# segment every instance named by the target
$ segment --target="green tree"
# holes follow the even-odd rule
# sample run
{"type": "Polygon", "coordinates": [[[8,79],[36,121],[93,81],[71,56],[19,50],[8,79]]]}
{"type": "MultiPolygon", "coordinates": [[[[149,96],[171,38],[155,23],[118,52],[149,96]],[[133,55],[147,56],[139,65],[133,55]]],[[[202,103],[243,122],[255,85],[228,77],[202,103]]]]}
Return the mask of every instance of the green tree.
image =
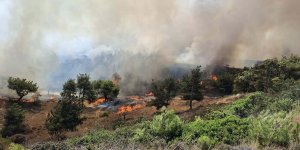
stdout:
{"type": "Polygon", "coordinates": [[[29,81],[25,79],[24,79],[9,77],[8,82],[8,88],[14,90],[15,90],[19,97],[18,101],[19,101],[25,96],[29,93],[34,92],[36,92],[38,89],[38,87],[36,83],[33,83],[33,81],[29,81]]]}
{"type": "Polygon", "coordinates": [[[59,135],[64,131],[74,131],[76,128],[76,126],[82,123],[84,119],[80,116],[82,112],[82,108],[79,103],[79,102],[75,100],[63,99],[61,99],[48,115],[47,119],[45,124],[48,131],[51,135],[59,135]]]}
{"type": "Polygon", "coordinates": [[[61,92],[61,96],[68,99],[72,99],[76,97],[77,91],[77,85],[75,81],[76,80],[70,79],[68,81],[64,83],[63,88],[63,92],[61,92]]]}
{"type": "Polygon", "coordinates": [[[222,93],[228,94],[232,94],[233,90],[233,85],[235,77],[235,75],[231,73],[227,72],[224,72],[224,73],[219,76],[218,75],[218,80],[216,81],[217,85],[217,86],[222,93]]]}
{"type": "Polygon", "coordinates": [[[170,102],[171,99],[175,97],[177,93],[179,88],[177,83],[176,83],[175,79],[171,78],[168,78],[161,81],[157,81],[152,83],[151,90],[155,97],[155,99],[151,101],[151,105],[157,107],[155,108],[159,109],[164,106],[168,106],[170,102]]]}
{"type": "Polygon", "coordinates": [[[2,135],[3,137],[10,136],[14,134],[23,130],[22,128],[22,124],[24,120],[24,112],[20,106],[18,104],[14,103],[6,109],[6,112],[4,117],[5,121],[4,124],[4,128],[2,130],[2,135]]]}
{"type": "Polygon", "coordinates": [[[203,98],[203,96],[201,92],[201,84],[200,86],[201,78],[201,66],[197,66],[196,68],[192,69],[190,74],[186,75],[182,78],[181,85],[182,89],[181,90],[183,97],[185,100],[189,100],[190,111],[192,108],[192,101],[195,100],[202,100],[203,98]]]}
{"type": "Polygon", "coordinates": [[[255,91],[255,87],[253,83],[253,81],[255,76],[253,71],[249,70],[246,70],[244,71],[237,76],[234,80],[234,91],[235,93],[242,92],[253,92],[255,91]]]}
{"type": "Polygon", "coordinates": [[[93,86],[94,90],[98,97],[102,96],[105,98],[105,102],[106,101],[110,100],[116,97],[119,93],[119,89],[112,81],[108,80],[96,80],[94,81],[93,82],[93,86]]]}
{"type": "Polygon", "coordinates": [[[90,76],[87,74],[79,74],[77,77],[77,87],[79,92],[78,96],[79,94],[79,99],[81,99],[82,103],[82,108],[83,106],[83,101],[86,100],[94,100],[95,98],[95,93],[94,93],[92,84],[90,80],[90,76]]]}
{"type": "Polygon", "coordinates": [[[283,84],[288,80],[292,79],[293,80],[298,80],[300,77],[300,57],[292,55],[291,57],[285,57],[280,60],[276,59],[268,59],[255,65],[255,66],[249,69],[246,69],[235,78],[234,83],[234,91],[237,92],[251,92],[255,91],[274,92],[278,91],[283,84]]]}

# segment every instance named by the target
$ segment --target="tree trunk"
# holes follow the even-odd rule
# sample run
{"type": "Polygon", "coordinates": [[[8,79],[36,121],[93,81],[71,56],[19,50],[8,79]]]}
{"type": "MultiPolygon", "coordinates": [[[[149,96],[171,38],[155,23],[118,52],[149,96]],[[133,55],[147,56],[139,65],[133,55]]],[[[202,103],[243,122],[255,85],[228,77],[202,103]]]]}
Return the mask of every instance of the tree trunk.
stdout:
{"type": "Polygon", "coordinates": [[[107,102],[108,96],[106,95],[104,95],[105,102],[107,102]]]}
{"type": "Polygon", "coordinates": [[[123,113],[123,118],[125,122],[126,120],[126,113],[123,113]]]}
{"type": "Polygon", "coordinates": [[[20,96],[18,100],[18,101],[22,101],[20,100],[25,96],[20,96]]]}
{"type": "Polygon", "coordinates": [[[84,96],[85,96],[83,92],[81,100],[82,106],[83,109],[84,107],[84,96]]]}
{"type": "Polygon", "coordinates": [[[189,104],[190,110],[192,110],[192,100],[191,98],[189,104]]]}

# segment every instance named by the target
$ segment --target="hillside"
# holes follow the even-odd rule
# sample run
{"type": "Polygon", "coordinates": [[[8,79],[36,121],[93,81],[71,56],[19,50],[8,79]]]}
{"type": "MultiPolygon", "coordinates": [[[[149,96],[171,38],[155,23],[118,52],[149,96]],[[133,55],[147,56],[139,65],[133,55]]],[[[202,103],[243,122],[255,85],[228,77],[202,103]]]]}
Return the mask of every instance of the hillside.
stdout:
{"type": "MultiPolygon", "coordinates": [[[[47,115],[56,104],[58,102],[51,100],[47,101],[42,101],[39,111],[35,110],[30,110],[26,111],[25,117],[26,133],[24,134],[26,137],[26,145],[30,145],[34,144],[38,142],[42,142],[51,141],[50,135],[49,135],[47,130],[44,126],[47,115]]],[[[212,98],[206,97],[203,101],[197,102],[199,101],[193,101],[194,109],[190,112],[187,103],[179,98],[174,99],[171,104],[168,108],[174,110],[179,116],[185,120],[191,120],[195,118],[193,116],[204,115],[209,107],[219,106],[228,104],[237,99],[242,97],[244,95],[233,95],[220,98],[212,98]]],[[[118,121],[122,120],[123,116],[115,112],[111,112],[108,116],[99,116],[99,109],[93,108],[86,108],[82,116],[87,117],[83,124],[78,126],[77,131],[71,132],[66,134],[66,138],[71,137],[81,136],[93,129],[98,128],[103,128],[113,130],[113,125],[118,121]]],[[[126,120],[123,125],[126,126],[132,125],[142,118],[148,120],[152,118],[156,111],[154,107],[147,106],[130,112],[126,115],[126,120]]],[[[3,104],[0,110],[1,116],[4,116],[4,106],[3,104]]],[[[0,124],[3,124],[4,120],[1,118],[0,124]]],[[[2,104],[6,100],[1,100],[2,104]]]]}

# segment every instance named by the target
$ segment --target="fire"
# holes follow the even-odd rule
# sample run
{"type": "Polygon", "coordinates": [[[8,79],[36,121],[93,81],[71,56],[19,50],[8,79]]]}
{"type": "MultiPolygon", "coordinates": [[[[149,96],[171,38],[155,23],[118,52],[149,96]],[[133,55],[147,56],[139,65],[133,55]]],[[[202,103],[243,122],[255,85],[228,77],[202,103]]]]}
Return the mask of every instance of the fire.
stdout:
{"type": "Polygon", "coordinates": [[[23,99],[20,101],[27,103],[32,103],[36,100],[32,99],[23,99]]]}
{"type": "Polygon", "coordinates": [[[104,98],[100,98],[98,99],[90,105],[94,106],[92,107],[95,107],[104,102],[105,102],[105,99],[104,98]]]}
{"type": "Polygon", "coordinates": [[[23,99],[20,101],[27,103],[32,103],[36,101],[37,99],[38,101],[38,97],[41,96],[39,93],[35,93],[35,94],[30,97],[32,98],[27,99],[23,99]]]}
{"type": "Polygon", "coordinates": [[[216,81],[218,80],[218,77],[217,76],[213,74],[212,76],[211,74],[211,80],[216,81]]]}
{"type": "Polygon", "coordinates": [[[139,104],[132,106],[130,105],[126,106],[122,106],[118,108],[118,110],[117,114],[122,114],[133,111],[139,109],[141,109],[143,106],[139,104]]]}
{"type": "Polygon", "coordinates": [[[149,97],[153,96],[155,95],[151,92],[148,92],[144,94],[146,95],[144,96],[149,97]]]}
{"type": "Polygon", "coordinates": [[[139,96],[127,96],[127,98],[135,101],[140,101],[145,100],[139,96]]]}

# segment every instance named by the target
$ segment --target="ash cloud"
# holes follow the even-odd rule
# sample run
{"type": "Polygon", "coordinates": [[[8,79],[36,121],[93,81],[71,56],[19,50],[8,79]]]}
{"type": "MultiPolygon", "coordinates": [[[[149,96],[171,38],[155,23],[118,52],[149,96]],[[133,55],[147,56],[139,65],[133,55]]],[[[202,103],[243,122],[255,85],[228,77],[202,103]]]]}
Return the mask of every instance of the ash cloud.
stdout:
{"type": "MultiPolygon", "coordinates": [[[[79,73],[89,73],[93,79],[110,79],[113,73],[118,72],[122,77],[134,75],[137,79],[148,81],[161,77],[161,70],[175,64],[203,65],[212,64],[228,64],[239,67],[244,65],[242,60],[259,60],[271,57],[279,57],[283,55],[300,54],[298,38],[300,40],[300,8],[300,1],[296,0],[283,1],[279,0],[247,0],[243,1],[237,0],[146,0],[91,0],[87,1],[79,0],[47,0],[43,1],[37,0],[1,0],[0,5],[0,17],[3,21],[0,25],[0,77],[17,76],[27,78],[38,82],[41,88],[45,90],[59,90],[63,82],[69,78],[74,78],[79,73]]],[[[136,88],[133,80],[126,88],[136,88]]]]}

